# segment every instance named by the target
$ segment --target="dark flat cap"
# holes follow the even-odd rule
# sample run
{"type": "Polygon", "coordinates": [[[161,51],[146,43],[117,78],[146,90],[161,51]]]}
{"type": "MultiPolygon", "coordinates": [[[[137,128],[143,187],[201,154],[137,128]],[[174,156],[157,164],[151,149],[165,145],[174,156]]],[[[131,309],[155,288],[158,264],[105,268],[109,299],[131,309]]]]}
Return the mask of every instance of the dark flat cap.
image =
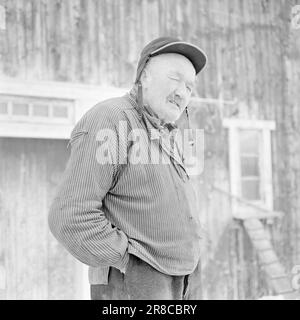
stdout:
{"type": "Polygon", "coordinates": [[[141,53],[140,59],[138,64],[136,78],[136,82],[140,81],[140,77],[142,72],[150,58],[156,56],[160,54],[169,53],[175,53],[180,54],[184,56],[191,61],[194,67],[197,74],[202,70],[206,63],[207,59],[206,54],[197,46],[173,37],[161,37],[156,39],[155,39],[145,46],[141,53]]]}

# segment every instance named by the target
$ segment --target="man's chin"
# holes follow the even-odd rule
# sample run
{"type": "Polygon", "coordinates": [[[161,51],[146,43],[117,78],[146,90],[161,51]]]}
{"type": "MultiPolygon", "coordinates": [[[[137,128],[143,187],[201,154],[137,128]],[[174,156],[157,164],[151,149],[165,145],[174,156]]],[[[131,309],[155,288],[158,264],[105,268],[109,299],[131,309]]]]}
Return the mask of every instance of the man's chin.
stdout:
{"type": "Polygon", "coordinates": [[[173,123],[179,119],[182,113],[182,111],[181,113],[179,109],[177,112],[172,112],[172,113],[170,112],[167,116],[165,120],[165,122],[169,123],[173,123]]]}

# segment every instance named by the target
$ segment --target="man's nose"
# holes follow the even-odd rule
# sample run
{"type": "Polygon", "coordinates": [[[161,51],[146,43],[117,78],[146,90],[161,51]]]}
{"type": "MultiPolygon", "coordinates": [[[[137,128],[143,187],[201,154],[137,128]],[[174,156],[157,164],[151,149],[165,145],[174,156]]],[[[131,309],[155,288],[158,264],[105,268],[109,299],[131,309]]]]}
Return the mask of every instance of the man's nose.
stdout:
{"type": "Polygon", "coordinates": [[[185,99],[187,95],[187,89],[185,84],[184,81],[180,81],[178,84],[177,88],[176,89],[175,94],[178,98],[183,99],[185,99]]]}

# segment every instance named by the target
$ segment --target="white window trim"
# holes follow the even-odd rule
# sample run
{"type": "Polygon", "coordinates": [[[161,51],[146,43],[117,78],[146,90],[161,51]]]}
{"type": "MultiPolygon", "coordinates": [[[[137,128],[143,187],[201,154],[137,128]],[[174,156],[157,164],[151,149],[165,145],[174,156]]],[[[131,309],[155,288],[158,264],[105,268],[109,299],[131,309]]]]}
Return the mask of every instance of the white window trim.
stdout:
{"type": "MultiPolygon", "coordinates": [[[[44,123],[48,124],[50,123],[59,124],[59,123],[63,124],[67,124],[74,123],[74,101],[66,100],[58,100],[58,102],[54,102],[49,99],[48,100],[41,100],[40,101],[41,97],[34,97],[37,99],[36,103],[44,103],[47,105],[49,113],[47,117],[37,116],[32,116],[34,103],[32,99],[28,101],[25,101],[29,108],[29,113],[26,115],[16,115],[12,113],[12,103],[18,102],[20,101],[14,101],[16,96],[4,97],[4,102],[6,99],[8,110],[8,114],[0,114],[0,127],[3,122],[14,123],[18,122],[33,123],[44,123]],[[62,106],[67,107],[67,117],[53,117],[53,106],[62,106]]],[[[21,98],[26,100],[27,96],[22,96],[21,98]]],[[[2,99],[0,94],[0,98],[2,102],[2,99]]]]}
{"type": "Polygon", "coordinates": [[[234,217],[241,219],[252,216],[257,218],[268,216],[268,213],[262,211],[265,210],[273,212],[273,194],[272,181],[271,150],[271,131],[276,129],[276,124],[274,121],[239,119],[233,119],[225,118],[223,121],[223,126],[228,129],[229,149],[229,159],[230,183],[232,198],[232,212],[234,217]],[[261,164],[264,169],[261,176],[263,184],[265,199],[264,204],[248,201],[246,201],[261,208],[261,212],[253,207],[246,205],[244,205],[236,199],[241,198],[241,188],[240,190],[241,182],[240,161],[239,138],[238,130],[242,129],[249,129],[260,130],[262,134],[262,144],[261,142],[262,150],[260,150],[262,155],[261,159],[262,163],[261,164]]]}
{"type": "Polygon", "coordinates": [[[69,139],[72,130],[75,124],[82,116],[82,115],[98,102],[111,98],[121,96],[128,92],[128,88],[119,88],[107,86],[97,86],[64,82],[34,81],[22,81],[9,78],[0,78],[0,95],[9,95],[23,97],[33,97],[40,98],[70,100],[74,101],[73,120],[73,124],[63,124],[58,122],[54,124],[33,123],[30,120],[17,122],[5,121],[1,121],[0,126],[0,137],[38,138],[53,139],[69,139]]]}

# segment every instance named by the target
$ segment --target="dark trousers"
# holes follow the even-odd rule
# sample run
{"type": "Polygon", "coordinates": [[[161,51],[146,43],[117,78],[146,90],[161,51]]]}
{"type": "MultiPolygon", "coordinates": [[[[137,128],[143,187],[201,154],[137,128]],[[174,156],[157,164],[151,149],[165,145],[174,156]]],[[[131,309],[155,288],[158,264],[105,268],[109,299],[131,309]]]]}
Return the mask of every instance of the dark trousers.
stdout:
{"type": "Polygon", "coordinates": [[[94,300],[196,300],[201,299],[201,272],[200,262],[192,275],[175,276],[167,275],[160,272],[155,269],[147,263],[134,255],[130,255],[128,266],[125,274],[121,273],[118,269],[112,267],[110,270],[108,280],[108,285],[91,285],[91,299],[94,300]]]}

